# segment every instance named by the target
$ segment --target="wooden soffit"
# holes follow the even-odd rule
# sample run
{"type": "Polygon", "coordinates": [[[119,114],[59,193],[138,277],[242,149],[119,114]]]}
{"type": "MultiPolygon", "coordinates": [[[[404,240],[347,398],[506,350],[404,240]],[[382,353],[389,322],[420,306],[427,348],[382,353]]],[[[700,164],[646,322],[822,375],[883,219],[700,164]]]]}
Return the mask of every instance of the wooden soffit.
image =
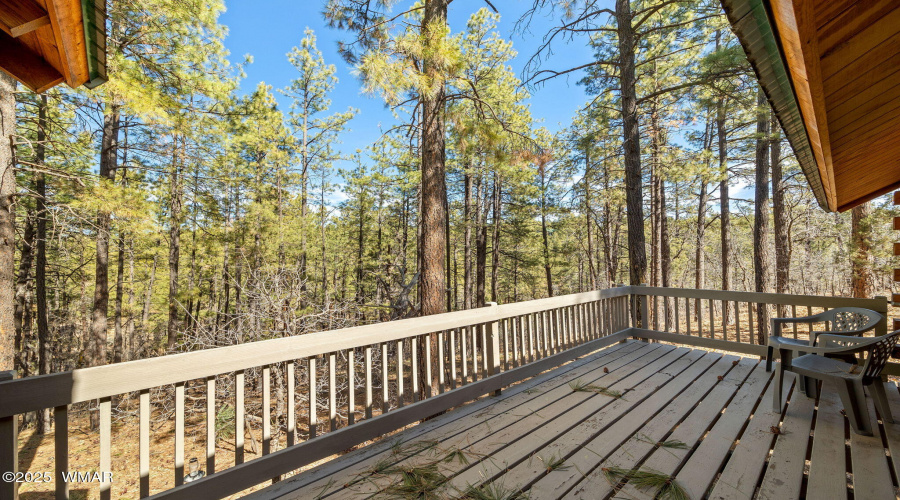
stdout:
{"type": "Polygon", "coordinates": [[[35,92],[42,92],[64,82],[73,88],[83,85],[93,88],[106,80],[106,65],[105,2],[101,0],[0,0],[0,68],[35,92]]]}
{"type": "Polygon", "coordinates": [[[821,206],[827,210],[843,211],[900,187],[900,0],[722,0],[733,26],[752,63],[821,206]],[[780,66],[786,71],[787,82],[776,72],[766,73],[765,66],[780,66]],[[799,118],[802,126],[790,128],[799,118]]]}

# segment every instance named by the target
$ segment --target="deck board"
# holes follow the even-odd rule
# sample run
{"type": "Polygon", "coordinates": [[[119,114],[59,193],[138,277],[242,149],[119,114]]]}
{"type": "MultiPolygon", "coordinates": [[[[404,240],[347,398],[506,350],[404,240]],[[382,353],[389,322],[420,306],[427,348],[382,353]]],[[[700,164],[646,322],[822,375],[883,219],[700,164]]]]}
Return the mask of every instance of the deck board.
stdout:
{"type": "MultiPolygon", "coordinates": [[[[874,437],[850,436],[851,460],[844,460],[846,419],[840,414],[841,403],[830,387],[824,387],[818,404],[797,391],[793,375],[784,378],[784,413],[772,411],[773,377],[757,359],[662,344],[628,341],[579,359],[504,390],[501,396],[487,397],[390,436],[250,495],[253,499],[325,499],[397,498],[392,488],[404,472],[430,466],[448,479],[431,493],[433,498],[460,498],[468,488],[492,485],[508,492],[520,490],[535,500],[569,498],[654,498],[656,491],[641,491],[628,484],[611,485],[602,472],[605,467],[655,471],[670,477],[693,498],[847,498],[847,476],[852,471],[854,498],[894,498],[896,473],[892,477],[887,448],[900,452],[900,424],[885,423],[874,437]],[[571,389],[574,380],[622,391],[622,398],[571,389]],[[679,441],[684,445],[674,448],[656,445],[661,441],[679,441]],[[561,466],[549,470],[547,464],[560,459],[561,466]],[[807,448],[811,459],[806,468],[807,448]]],[[[889,398],[896,416],[900,414],[900,390],[888,383],[889,398]]]]}
{"type": "MultiPolygon", "coordinates": [[[[656,409],[653,405],[644,404],[645,408],[637,408],[628,418],[624,418],[597,439],[585,445],[583,449],[571,459],[572,465],[579,471],[583,471],[587,476],[571,474],[561,478],[558,474],[550,473],[529,490],[538,497],[549,498],[557,484],[567,498],[602,498],[612,492],[612,486],[602,473],[602,467],[619,467],[630,470],[647,455],[657,448],[656,443],[663,441],[670,432],[704,396],[718,384],[724,381],[728,373],[735,368],[734,362],[739,357],[727,355],[713,360],[714,364],[699,376],[679,388],[682,392],[675,394],[656,393],[653,397],[662,396],[659,406],[666,405],[648,421],[637,417],[656,409]]],[[[673,380],[671,391],[676,390],[673,380]]],[[[652,403],[652,399],[648,399],[647,403],[652,403]]]]}
{"type": "Polygon", "coordinates": [[[815,407],[815,400],[795,390],[787,410],[770,459],[761,484],[759,494],[759,498],[799,499],[801,495],[801,489],[810,433],[815,407]]]}
{"type": "Polygon", "coordinates": [[[469,430],[480,422],[488,421],[519,405],[528,404],[539,395],[566,387],[568,381],[586,377],[592,379],[592,374],[601,373],[603,366],[613,370],[639,358],[642,354],[634,352],[642,347],[636,341],[612,346],[599,352],[524,382],[504,391],[502,398],[486,398],[443,415],[343,457],[339,460],[333,460],[286,481],[281,482],[266,490],[264,498],[272,497],[270,491],[289,493],[299,498],[309,495],[316,496],[328,491],[325,485],[333,484],[330,477],[337,474],[346,477],[354,477],[369,469],[373,460],[379,460],[395,451],[397,445],[405,446],[411,443],[432,439],[435,435],[446,440],[469,430]],[[472,415],[479,417],[471,421],[464,418],[472,415]]]}
{"type": "Polygon", "coordinates": [[[854,498],[862,499],[894,498],[894,489],[880,434],[880,430],[876,420],[876,414],[871,396],[867,398],[870,422],[873,428],[873,436],[863,436],[850,432],[854,498]]]}
{"type": "Polygon", "coordinates": [[[819,399],[816,415],[814,435],[807,492],[808,498],[833,498],[837,500],[847,499],[846,454],[846,445],[845,428],[847,424],[846,419],[841,413],[842,408],[838,395],[830,385],[826,384],[819,399]]]}
{"type": "MultiPolygon", "coordinates": [[[[764,369],[764,364],[748,358],[743,358],[737,368],[731,371],[684,421],[668,436],[667,440],[682,442],[687,446],[683,449],[675,448],[661,448],[656,450],[644,462],[641,467],[671,476],[675,474],[696,448],[706,432],[710,429],[723,410],[735,398],[741,394],[740,390],[747,392],[745,388],[764,387],[769,378],[764,369]]],[[[638,490],[631,484],[626,484],[618,496],[626,498],[644,498],[647,494],[638,490]]]]}
{"type": "Polygon", "coordinates": [[[605,457],[617,449],[645,424],[647,420],[658,412],[722,359],[721,355],[710,353],[691,362],[690,366],[679,373],[675,373],[671,379],[654,390],[652,384],[647,384],[646,398],[638,404],[632,404],[617,420],[606,426],[599,426],[593,418],[562,436],[542,450],[542,456],[553,456],[566,459],[565,467],[548,472],[541,462],[524,463],[506,473],[504,478],[511,484],[530,486],[530,494],[538,498],[556,498],[571,489],[605,457]],[[635,418],[638,414],[644,418],[635,418]]]}

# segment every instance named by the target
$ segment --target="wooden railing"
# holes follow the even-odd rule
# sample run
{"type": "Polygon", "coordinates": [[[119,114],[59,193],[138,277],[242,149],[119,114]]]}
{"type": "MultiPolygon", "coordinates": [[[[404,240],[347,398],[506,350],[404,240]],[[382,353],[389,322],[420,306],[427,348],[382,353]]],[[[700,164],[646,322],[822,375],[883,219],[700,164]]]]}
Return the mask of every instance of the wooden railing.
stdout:
{"type": "MultiPolygon", "coordinates": [[[[14,380],[0,381],[0,471],[16,471],[18,461],[15,431],[20,415],[51,409],[54,423],[54,486],[57,498],[68,498],[69,432],[74,409],[97,416],[99,440],[95,470],[102,473],[111,471],[113,402],[135,400],[138,426],[139,497],[151,496],[151,416],[163,416],[174,424],[174,450],[164,460],[171,464],[172,488],[157,492],[154,498],[215,498],[230,495],[296,470],[301,467],[502,388],[627,337],[630,327],[630,286],[611,289],[296,336],[14,380]],[[206,478],[184,484],[186,401],[205,419],[206,478]],[[245,460],[247,407],[253,407],[261,427],[261,458],[245,460]],[[222,432],[220,415],[226,406],[234,411],[228,425],[235,452],[228,468],[217,462],[216,451],[222,432]],[[273,419],[272,406],[283,408],[283,420],[273,419]],[[273,398],[273,379],[280,382],[273,398]],[[245,388],[257,387],[249,397],[245,388]]],[[[0,499],[16,498],[15,483],[0,482],[0,499]]],[[[100,498],[111,498],[110,476],[101,476],[100,498]]],[[[154,456],[154,469],[158,471],[162,457],[154,456]]]]}
{"type": "MultiPolygon", "coordinates": [[[[632,302],[641,302],[642,328],[634,330],[634,336],[757,355],[765,355],[765,340],[768,335],[768,323],[760,324],[758,312],[763,308],[768,309],[766,318],[808,316],[839,307],[855,307],[873,310],[881,314],[884,318],[875,326],[874,335],[883,335],[887,333],[888,302],[885,296],[867,299],[730,291],[631,286],[632,302]]],[[[781,334],[807,340],[810,327],[820,331],[827,329],[827,325],[802,324],[791,324],[781,334]]]]}

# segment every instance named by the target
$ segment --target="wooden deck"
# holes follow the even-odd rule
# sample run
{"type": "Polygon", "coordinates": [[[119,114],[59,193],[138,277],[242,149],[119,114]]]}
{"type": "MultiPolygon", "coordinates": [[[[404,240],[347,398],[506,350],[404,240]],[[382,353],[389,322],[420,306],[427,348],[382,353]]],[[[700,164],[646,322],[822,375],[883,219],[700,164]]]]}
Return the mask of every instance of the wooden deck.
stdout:
{"type": "MultiPolygon", "coordinates": [[[[836,394],[825,386],[819,404],[794,390],[793,376],[785,380],[786,409],[782,415],[772,411],[772,377],[757,359],[655,343],[627,341],[579,359],[505,390],[502,396],[484,398],[252,494],[251,498],[311,499],[376,498],[415,498],[406,488],[428,492],[418,498],[460,498],[472,487],[495,489],[490,498],[515,498],[495,493],[521,491],[531,499],[584,498],[653,498],[655,492],[607,478],[609,469],[648,471],[671,477],[692,499],[709,498],[845,498],[868,499],[896,498],[898,463],[889,457],[900,452],[900,424],[877,425],[874,438],[852,435],[836,394]],[[572,390],[578,384],[595,386],[587,391],[572,390]]],[[[896,415],[900,416],[900,392],[891,382],[888,392],[896,415]]]]}

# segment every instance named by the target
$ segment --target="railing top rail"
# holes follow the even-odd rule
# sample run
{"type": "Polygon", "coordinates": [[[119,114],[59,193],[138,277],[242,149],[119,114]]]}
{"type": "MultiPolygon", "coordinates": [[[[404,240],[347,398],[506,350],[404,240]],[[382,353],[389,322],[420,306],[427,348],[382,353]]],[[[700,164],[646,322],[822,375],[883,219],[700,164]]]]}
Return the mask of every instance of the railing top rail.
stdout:
{"type": "Polygon", "coordinates": [[[847,306],[864,308],[883,313],[887,311],[887,299],[884,297],[869,299],[827,296],[800,295],[754,292],[713,290],[707,289],[693,289],[658,287],[640,286],[630,286],[631,293],[637,295],[685,298],[692,298],[775,304],[834,308],[847,306]]]}
{"type": "Polygon", "coordinates": [[[628,295],[630,286],[588,292],[428,316],[326,331],[133,361],[8,381],[0,383],[0,417],[122,394],[281,362],[323,355],[327,353],[398,340],[434,332],[488,323],[518,316],[628,295]]]}

